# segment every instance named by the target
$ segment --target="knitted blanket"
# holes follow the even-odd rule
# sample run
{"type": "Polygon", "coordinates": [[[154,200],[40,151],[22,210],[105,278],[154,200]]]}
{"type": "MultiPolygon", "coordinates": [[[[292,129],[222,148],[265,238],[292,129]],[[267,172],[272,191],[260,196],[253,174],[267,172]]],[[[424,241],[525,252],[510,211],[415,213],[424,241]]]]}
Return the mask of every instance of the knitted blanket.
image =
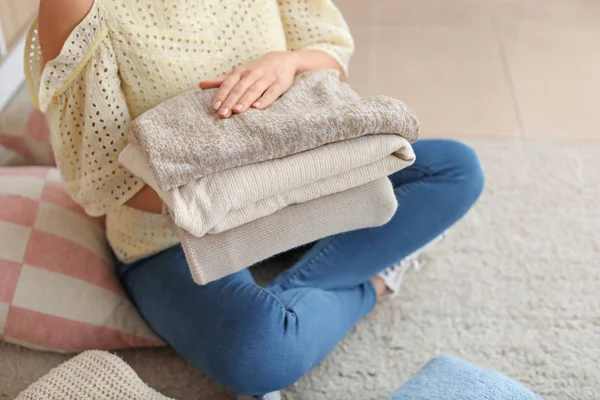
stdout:
{"type": "Polygon", "coordinates": [[[418,122],[410,110],[400,101],[384,96],[363,99],[345,83],[340,82],[336,71],[317,71],[299,75],[291,89],[266,110],[251,110],[228,119],[220,119],[211,107],[215,90],[188,92],[173,98],[153,108],[140,116],[131,124],[129,142],[141,147],[160,189],[168,191],[213,173],[244,165],[281,158],[319,147],[325,144],[372,134],[386,133],[399,135],[411,142],[418,138],[418,122]]]}
{"type": "Polygon", "coordinates": [[[91,399],[122,399],[171,400],[149,387],[143,382],[131,367],[118,357],[107,352],[94,350],[85,352],[69,360],[55,368],[23,391],[15,400],[42,400],[91,399]]]}

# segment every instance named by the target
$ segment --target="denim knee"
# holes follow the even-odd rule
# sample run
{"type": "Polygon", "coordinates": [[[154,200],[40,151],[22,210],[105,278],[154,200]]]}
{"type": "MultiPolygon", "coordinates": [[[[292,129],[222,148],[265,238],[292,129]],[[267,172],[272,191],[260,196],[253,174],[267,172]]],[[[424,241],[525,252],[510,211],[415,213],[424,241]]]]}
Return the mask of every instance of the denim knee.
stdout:
{"type": "Polygon", "coordinates": [[[456,180],[461,187],[461,191],[467,196],[475,200],[480,196],[483,190],[485,181],[483,172],[479,158],[474,150],[469,146],[461,142],[449,140],[444,145],[448,157],[449,167],[446,171],[447,174],[456,180]]]}
{"type": "MultiPolygon", "coordinates": [[[[259,396],[291,386],[310,370],[306,355],[296,341],[289,340],[285,334],[285,325],[294,321],[276,321],[280,318],[271,318],[268,322],[265,317],[252,320],[243,317],[235,322],[239,329],[231,326],[225,331],[220,330],[214,337],[213,343],[204,343],[196,349],[202,354],[197,355],[204,360],[208,360],[209,366],[201,369],[211,378],[229,390],[239,395],[259,396]]],[[[188,357],[193,363],[194,355],[188,353],[188,357]]],[[[289,317],[293,319],[295,315],[291,312],[289,317]]]]}

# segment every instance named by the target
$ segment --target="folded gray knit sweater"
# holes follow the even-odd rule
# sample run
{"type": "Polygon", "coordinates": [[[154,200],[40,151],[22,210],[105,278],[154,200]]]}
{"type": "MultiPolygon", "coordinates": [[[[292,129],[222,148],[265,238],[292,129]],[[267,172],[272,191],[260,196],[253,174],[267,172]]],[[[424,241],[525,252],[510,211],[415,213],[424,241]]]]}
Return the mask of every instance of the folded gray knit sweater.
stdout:
{"type": "Polygon", "coordinates": [[[397,134],[411,142],[418,138],[419,125],[415,116],[402,102],[385,96],[379,96],[363,99],[347,84],[339,80],[338,73],[334,71],[318,71],[298,75],[291,89],[266,110],[251,109],[244,113],[228,119],[220,119],[211,107],[215,95],[214,90],[188,92],[173,98],[151,109],[131,123],[129,142],[140,146],[161,190],[168,191],[210,174],[238,166],[281,158],[319,147],[325,144],[372,134],[397,134]]]}

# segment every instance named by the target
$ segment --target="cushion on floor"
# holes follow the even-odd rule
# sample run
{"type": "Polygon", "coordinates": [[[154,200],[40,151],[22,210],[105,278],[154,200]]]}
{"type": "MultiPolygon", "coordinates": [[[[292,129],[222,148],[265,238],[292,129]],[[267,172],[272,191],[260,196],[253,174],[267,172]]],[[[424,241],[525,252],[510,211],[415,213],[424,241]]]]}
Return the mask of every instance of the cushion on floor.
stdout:
{"type": "Polygon", "coordinates": [[[141,318],[123,291],[113,269],[113,257],[105,241],[103,219],[91,218],[68,197],[55,167],[13,167],[0,169],[0,339],[28,347],[64,352],[92,349],[117,349],[163,345],[141,318]]]}
{"type": "Polygon", "coordinates": [[[439,356],[430,361],[420,370],[418,374],[407,382],[397,391],[386,400],[541,400],[538,396],[517,382],[499,373],[469,363],[456,357],[446,356],[439,356]]]}
{"type": "Polygon", "coordinates": [[[6,112],[0,114],[0,166],[31,165],[44,165],[51,166],[55,165],[55,161],[52,149],[51,150],[49,128],[45,116],[38,109],[30,108],[25,114],[24,110],[16,115],[6,112]]]}
{"type": "Polygon", "coordinates": [[[139,377],[132,368],[117,356],[103,351],[87,351],[58,366],[23,391],[15,400],[34,400],[95,399],[128,399],[151,400],[170,400],[147,386],[139,377]]]}

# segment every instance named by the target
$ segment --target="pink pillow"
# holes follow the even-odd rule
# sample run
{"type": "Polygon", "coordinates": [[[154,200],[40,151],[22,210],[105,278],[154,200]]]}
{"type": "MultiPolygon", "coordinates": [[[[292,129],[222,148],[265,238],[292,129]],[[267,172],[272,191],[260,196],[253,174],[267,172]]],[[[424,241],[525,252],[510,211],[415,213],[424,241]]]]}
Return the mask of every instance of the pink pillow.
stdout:
{"type": "MultiPolygon", "coordinates": [[[[6,158],[5,165],[13,165],[26,163],[32,165],[46,165],[51,166],[55,165],[54,155],[50,143],[50,137],[49,128],[44,114],[40,111],[34,108],[29,113],[25,124],[17,122],[9,125],[16,125],[18,126],[6,127],[0,124],[0,148],[15,153],[19,157],[6,158]]],[[[4,117],[0,121],[2,122],[4,117]]]]}
{"type": "Polygon", "coordinates": [[[164,345],[141,318],[125,295],[113,271],[112,256],[105,240],[103,220],[87,216],[81,208],[73,202],[65,191],[55,168],[47,167],[0,168],[0,339],[28,347],[61,352],[71,352],[89,349],[104,349],[109,350],[164,345]]]}

